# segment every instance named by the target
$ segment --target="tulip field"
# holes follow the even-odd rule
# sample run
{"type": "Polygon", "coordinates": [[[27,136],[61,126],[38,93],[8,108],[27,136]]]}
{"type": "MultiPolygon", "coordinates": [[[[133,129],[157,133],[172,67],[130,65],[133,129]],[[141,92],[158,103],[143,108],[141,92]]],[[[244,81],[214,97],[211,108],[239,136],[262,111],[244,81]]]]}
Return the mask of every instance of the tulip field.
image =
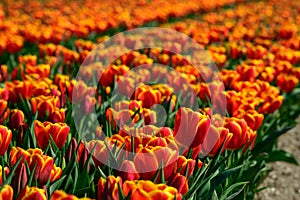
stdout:
{"type": "Polygon", "coordinates": [[[300,1],[280,0],[249,1],[245,0],[135,0],[100,1],[82,0],[45,1],[41,0],[1,0],[0,5],[0,200],[62,200],[81,199],[112,200],[197,200],[254,199],[257,193],[263,193],[265,188],[260,185],[271,170],[270,162],[284,162],[299,165],[292,154],[277,147],[278,138],[296,125],[295,119],[300,115],[300,1]]]}

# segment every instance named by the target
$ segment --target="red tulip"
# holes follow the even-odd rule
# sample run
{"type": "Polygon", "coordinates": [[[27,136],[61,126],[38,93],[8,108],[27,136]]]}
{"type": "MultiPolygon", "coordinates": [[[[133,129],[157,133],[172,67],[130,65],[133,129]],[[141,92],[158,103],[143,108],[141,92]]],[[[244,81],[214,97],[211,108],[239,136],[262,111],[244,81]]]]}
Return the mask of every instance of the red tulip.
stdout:
{"type": "Polygon", "coordinates": [[[133,162],[128,160],[124,160],[120,166],[118,170],[118,173],[117,173],[122,179],[123,180],[127,180],[131,181],[133,180],[137,180],[139,179],[139,175],[136,170],[135,166],[133,162]]]}
{"type": "Polygon", "coordinates": [[[13,129],[18,129],[24,122],[24,114],[21,110],[15,109],[14,109],[10,111],[10,114],[9,127],[13,129]]]}
{"type": "Polygon", "coordinates": [[[46,193],[44,189],[41,189],[37,187],[30,187],[26,186],[21,192],[18,197],[17,200],[47,200],[46,193]]]}
{"type": "Polygon", "coordinates": [[[186,177],[177,173],[172,179],[169,184],[171,186],[175,187],[178,191],[180,193],[183,195],[188,192],[188,181],[186,177]]]}
{"type": "Polygon", "coordinates": [[[206,116],[187,108],[180,108],[177,113],[175,119],[174,135],[175,137],[176,142],[185,147],[188,147],[193,148],[198,146],[202,144],[208,132],[208,131],[210,124],[210,119],[206,116]]]}
{"type": "Polygon", "coordinates": [[[105,179],[101,177],[98,182],[97,197],[98,200],[118,200],[119,198],[119,193],[118,189],[120,185],[122,188],[122,179],[119,177],[110,176],[105,179]]]}

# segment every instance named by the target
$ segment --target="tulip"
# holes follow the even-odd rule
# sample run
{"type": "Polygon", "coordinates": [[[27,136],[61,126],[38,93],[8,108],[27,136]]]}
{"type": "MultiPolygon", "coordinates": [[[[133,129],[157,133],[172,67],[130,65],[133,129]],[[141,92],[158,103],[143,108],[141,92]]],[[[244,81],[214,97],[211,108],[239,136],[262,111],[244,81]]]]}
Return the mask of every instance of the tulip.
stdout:
{"type": "Polygon", "coordinates": [[[48,145],[50,141],[50,136],[51,136],[57,147],[60,149],[63,147],[66,141],[70,128],[67,124],[59,122],[58,123],[44,122],[43,123],[37,120],[34,123],[34,130],[38,145],[40,148],[45,149],[48,145]]]}
{"type": "Polygon", "coordinates": [[[8,102],[2,99],[0,99],[0,124],[3,124],[9,117],[10,110],[9,109],[7,106],[8,106],[8,102]]]}
{"type": "Polygon", "coordinates": [[[13,200],[13,190],[11,186],[7,185],[5,185],[0,191],[0,199],[3,200],[1,199],[6,200],[13,200]]]}
{"type": "Polygon", "coordinates": [[[50,199],[51,200],[90,200],[90,198],[79,198],[74,195],[68,194],[66,193],[62,190],[56,190],[52,195],[50,199]]]}
{"type": "Polygon", "coordinates": [[[53,123],[62,122],[62,124],[65,120],[65,109],[62,108],[60,109],[56,107],[55,107],[51,113],[49,115],[47,120],[53,123]]]}
{"type": "Polygon", "coordinates": [[[139,179],[139,175],[136,170],[135,166],[133,162],[128,160],[124,160],[121,164],[118,170],[118,173],[117,173],[122,179],[123,180],[127,180],[131,181],[133,180],[137,180],[139,179]]]}
{"type": "Polygon", "coordinates": [[[10,143],[12,138],[12,134],[11,130],[10,130],[6,127],[2,125],[0,125],[0,156],[3,156],[8,148],[8,147],[10,143]]]}
{"type": "MultiPolygon", "coordinates": [[[[8,69],[7,65],[0,65],[0,82],[7,81],[8,79],[8,69]]],[[[0,48],[0,55],[1,53],[1,46],[0,48]]]]}
{"type": "Polygon", "coordinates": [[[21,162],[17,168],[19,170],[21,170],[22,166],[20,165],[26,161],[28,164],[30,170],[33,170],[35,166],[34,176],[37,180],[37,182],[41,185],[45,185],[47,182],[49,178],[51,182],[58,179],[61,175],[62,171],[61,168],[55,166],[53,158],[48,156],[44,155],[41,149],[31,149],[25,150],[19,147],[12,147],[11,151],[10,152],[10,162],[11,166],[15,165],[15,164],[20,157],[22,157],[21,162]]]}
{"type": "Polygon", "coordinates": [[[259,113],[255,110],[246,110],[248,111],[241,110],[237,110],[237,112],[232,116],[244,119],[247,123],[247,124],[252,130],[256,131],[261,125],[263,121],[264,117],[264,115],[259,113]]]}
{"type": "Polygon", "coordinates": [[[188,147],[193,148],[198,146],[202,144],[208,132],[208,131],[210,124],[210,119],[206,116],[187,108],[180,108],[177,113],[175,119],[174,135],[175,137],[176,142],[185,147],[188,147]]]}
{"type": "MultiPolygon", "coordinates": [[[[4,88],[0,88],[0,99],[2,99],[6,101],[8,101],[9,97],[9,91],[8,90],[4,88]]],[[[0,69],[0,73],[1,75],[1,71],[0,69]]]]}
{"type": "Polygon", "coordinates": [[[105,179],[101,177],[98,182],[97,197],[98,200],[118,200],[119,198],[119,192],[118,190],[119,186],[122,187],[122,180],[120,177],[108,176],[107,179],[105,179]]]}
{"type": "Polygon", "coordinates": [[[45,118],[47,116],[52,113],[57,106],[59,106],[59,99],[57,98],[59,97],[39,95],[41,96],[34,97],[30,99],[31,106],[33,113],[39,112],[38,113],[38,118],[41,119],[45,118]]]}
{"type": "Polygon", "coordinates": [[[147,180],[151,180],[153,179],[155,175],[157,170],[160,170],[158,177],[158,181],[160,181],[161,175],[160,177],[161,172],[160,168],[164,169],[164,175],[165,179],[168,179],[172,174],[174,169],[175,161],[176,161],[178,156],[178,152],[168,147],[154,146],[156,147],[150,146],[146,146],[136,153],[133,161],[136,168],[137,172],[139,172],[141,179],[147,180]]]}
{"type": "Polygon", "coordinates": [[[10,111],[10,114],[9,127],[13,129],[18,129],[24,122],[24,114],[21,110],[15,109],[14,109],[10,111]]]}
{"type": "Polygon", "coordinates": [[[228,118],[224,126],[226,128],[228,128],[229,132],[233,134],[233,135],[229,142],[228,147],[230,149],[238,149],[240,148],[246,143],[247,139],[246,131],[247,129],[247,124],[245,120],[243,120],[235,118],[230,118],[229,120],[228,118]]]}
{"type": "Polygon", "coordinates": [[[14,190],[18,195],[23,189],[27,185],[28,177],[28,176],[25,165],[24,163],[20,163],[21,167],[17,168],[16,172],[15,170],[16,177],[15,175],[12,181],[12,185],[14,189],[14,190]]]}
{"type": "MultiPolygon", "coordinates": [[[[3,169],[1,165],[0,166],[0,187],[2,184],[2,180],[3,182],[2,178],[3,176],[2,171],[3,169]]],[[[4,176],[7,176],[8,175],[10,170],[9,169],[8,167],[4,167],[4,172],[5,172],[4,176]]]]}
{"type": "Polygon", "coordinates": [[[89,142],[88,142],[86,146],[86,148],[90,151],[94,148],[95,148],[93,152],[92,158],[94,162],[96,167],[101,167],[105,165],[106,164],[109,157],[109,155],[105,145],[103,141],[97,140],[93,140],[89,142]]]}
{"type": "Polygon", "coordinates": [[[163,184],[156,184],[150,181],[141,180],[139,181],[127,181],[129,180],[125,181],[122,187],[122,190],[125,196],[128,196],[130,192],[131,194],[131,199],[134,200],[151,200],[160,199],[171,200],[175,199],[175,195],[176,196],[176,200],[180,200],[182,198],[182,194],[179,193],[176,188],[163,184]]]}
{"type": "Polygon", "coordinates": [[[296,85],[298,84],[299,80],[296,76],[283,73],[281,74],[279,74],[276,79],[276,85],[283,91],[288,93],[292,92],[296,85]]]}
{"type": "Polygon", "coordinates": [[[217,153],[225,141],[225,143],[223,149],[220,151],[222,152],[227,148],[228,144],[231,139],[233,135],[232,133],[229,133],[229,130],[223,127],[215,128],[217,127],[211,126],[206,140],[202,150],[203,152],[209,154],[207,155],[213,156],[217,153]]]}
{"type": "Polygon", "coordinates": [[[170,186],[175,187],[178,191],[180,193],[183,195],[187,193],[188,191],[188,181],[186,177],[177,173],[172,179],[169,184],[170,186]]]}
{"type": "Polygon", "coordinates": [[[21,192],[18,197],[17,200],[33,200],[31,199],[40,200],[47,200],[46,193],[44,189],[41,189],[37,187],[30,187],[26,186],[21,192]]]}
{"type": "Polygon", "coordinates": [[[182,175],[185,176],[185,172],[187,169],[187,177],[189,177],[193,172],[195,167],[196,161],[192,159],[185,159],[187,158],[183,156],[179,156],[177,161],[176,163],[175,172],[177,172],[182,175]]]}
{"type": "Polygon", "coordinates": [[[137,88],[137,89],[135,93],[135,99],[140,100],[142,102],[142,106],[145,108],[151,108],[154,104],[158,104],[162,102],[161,98],[161,94],[158,90],[154,90],[149,86],[144,86],[137,88]]]}

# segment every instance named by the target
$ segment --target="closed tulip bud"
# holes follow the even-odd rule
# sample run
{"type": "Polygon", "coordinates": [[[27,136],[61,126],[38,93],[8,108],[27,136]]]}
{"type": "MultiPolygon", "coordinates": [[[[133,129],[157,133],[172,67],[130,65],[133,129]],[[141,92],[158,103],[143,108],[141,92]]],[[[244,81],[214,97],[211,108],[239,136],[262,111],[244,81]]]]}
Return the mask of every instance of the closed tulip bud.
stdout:
{"type": "MultiPolygon", "coordinates": [[[[0,82],[7,81],[8,79],[8,69],[7,65],[0,65],[0,82]]],[[[1,51],[0,49],[0,53],[1,55],[1,51]]]]}
{"type": "Polygon", "coordinates": [[[265,114],[268,113],[272,113],[279,109],[281,106],[283,102],[284,98],[284,97],[280,95],[281,96],[277,96],[271,95],[273,96],[269,96],[269,101],[264,103],[258,110],[258,112],[265,114]]]}
{"type": "Polygon", "coordinates": [[[9,117],[10,110],[9,110],[8,106],[8,102],[2,99],[0,99],[0,124],[3,124],[9,117]]]}
{"type": "Polygon", "coordinates": [[[4,167],[4,171],[5,173],[3,176],[2,172],[2,169],[3,171],[1,164],[0,166],[0,187],[2,184],[2,180],[3,182],[2,177],[5,176],[7,176],[8,175],[10,170],[9,169],[8,167],[4,167]]]}
{"type": "Polygon", "coordinates": [[[10,130],[6,127],[2,125],[0,125],[0,156],[3,156],[8,148],[8,147],[10,143],[12,138],[12,134],[11,130],[10,130]]]}
{"type": "Polygon", "coordinates": [[[41,189],[37,187],[32,187],[26,186],[21,192],[18,197],[17,200],[47,200],[46,193],[44,189],[41,189]]]}
{"type": "Polygon", "coordinates": [[[18,129],[24,122],[24,114],[21,110],[15,109],[14,109],[10,111],[10,114],[9,127],[13,129],[18,129]]]}
{"type": "Polygon", "coordinates": [[[175,119],[174,135],[175,137],[176,142],[183,146],[183,147],[187,147],[194,148],[202,144],[208,132],[208,131],[210,124],[210,119],[206,116],[187,108],[180,108],[177,113],[175,119]]]}
{"type": "Polygon", "coordinates": [[[0,199],[3,200],[13,200],[13,190],[11,186],[7,185],[5,185],[0,191],[0,199]]]}
{"type": "Polygon", "coordinates": [[[45,149],[48,145],[50,141],[51,143],[50,136],[51,136],[57,147],[60,149],[64,146],[65,143],[70,130],[70,128],[67,124],[59,122],[57,123],[52,123],[47,121],[45,122],[41,122],[37,120],[34,123],[34,130],[38,145],[40,148],[45,149]]]}
{"type": "Polygon", "coordinates": [[[14,191],[18,194],[24,189],[27,184],[28,177],[25,165],[24,163],[21,163],[21,167],[19,168],[17,168],[16,172],[15,170],[16,177],[15,175],[12,181],[12,185],[14,189],[14,191]]]}
{"type": "Polygon", "coordinates": [[[67,150],[65,154],[65,156],[66,162],[70,162],[72,158],[72,156],[74,156],[76,151],[78,147],[77,141],[76,139],[72,137],[71,141],[70,142],[67,150]]]}

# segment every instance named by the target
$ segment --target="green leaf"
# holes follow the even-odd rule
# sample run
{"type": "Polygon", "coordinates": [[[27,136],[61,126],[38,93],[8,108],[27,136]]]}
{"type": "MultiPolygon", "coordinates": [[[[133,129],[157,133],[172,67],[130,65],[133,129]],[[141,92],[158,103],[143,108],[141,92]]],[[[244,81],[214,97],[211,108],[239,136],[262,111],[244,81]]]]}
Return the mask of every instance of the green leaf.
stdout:
{"type": "Polygon", "coordinates": [[[51,196],[54,191],[59,189],[59,188],[62,184],[64,180],[66,177],[66,175],[64,176],[52,183],[49,187],[49,195],[51,196]]]}
{"type": "Polygon", "coordinates": [[[299,165],[297,161],[292,154],[283,150],[276,150],[272,152],[271,152],[266,160],[268,162],[284,161],[285,162],[299,166],[297,165],[299,165]]]}
{"type": "MultiPolygon", "coordinates": [[[[24,156],[21,156],[10,170],[10,171],[9,173],[2,185],[10,185],[16,169],[21,161],[23,157],[24,156]]],[[[4,165],[3,168],[4,170],[4,165]]]]}
{"type": "Polygon", "coordinates": [[[239,182],[237,183],[236,183],[227,188],[222,195],[220,199],[221,200],[226,200],[234,198],[236,196],[242,191],[246,184],[248,184],[248,182],[239,182]],[[242,186],[241,188],[238,192],[234,193],[231,195],[229,196],[231,197],[227,197],[230,193],[238,187],[241,186],[242,186]]]}
{"type": "Polygon", "coordinates": [[[294,127],[294,125],[290,125],[292,126],[287,126],[271,134],[270,134],[263,138],[261,142],[255,144],[255,146],[252,150],[253,157],[255,157],[259,155],[259,154],[263,152],[271,145],[275,143],[275,141],[278,137],[294,127]]]}
{"type": "Polygon", "coordinates": [[[213,178],[212,183],[212,190],[216,189],[217,187],[223,183],[224,183],[225,180],[232,175],[240,170],[243,166],[244,165],[241,165],[239,166],[225,170],[226,171],[223,171],[215,177],[213,178]]]}

